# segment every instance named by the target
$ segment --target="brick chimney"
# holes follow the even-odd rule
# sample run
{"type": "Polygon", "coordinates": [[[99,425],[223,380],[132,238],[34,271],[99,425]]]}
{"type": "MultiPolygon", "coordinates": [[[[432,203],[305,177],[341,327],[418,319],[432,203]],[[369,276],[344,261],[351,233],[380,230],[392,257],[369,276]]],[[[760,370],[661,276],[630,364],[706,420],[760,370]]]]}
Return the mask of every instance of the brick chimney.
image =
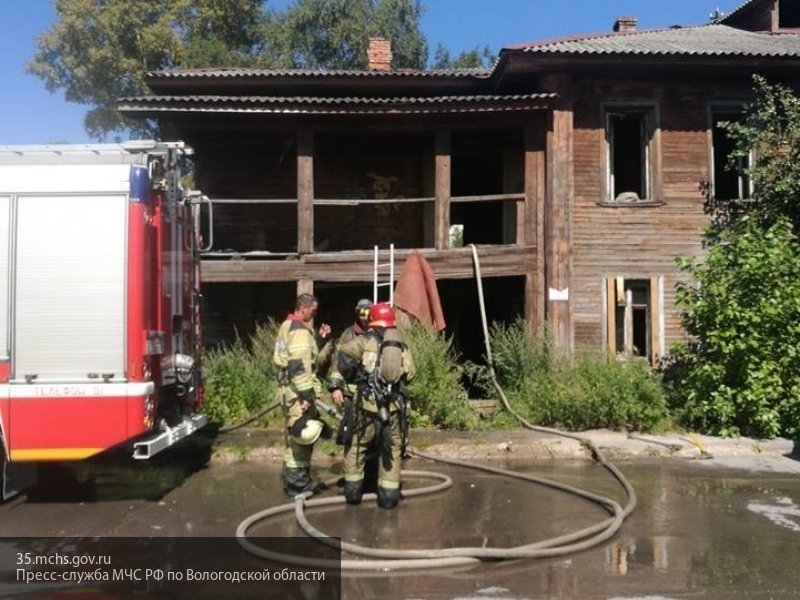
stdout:
{"type": "Polygon", "coordinates": [[[391,70],[392,53],[391,48],[391,42],[384,38],[376,37],[374,38],[369,38],[369,44],[367,52],[368,58],[368,70],[375,71],[386,71],[391,70]]]}
{"type": "Polygon", "coordinates": [[[614,32],[631,32],[636,31],[637,23],[637,18],[633,16],[621,16],[617,18],[614,24],[613,29],[614,32]]]}

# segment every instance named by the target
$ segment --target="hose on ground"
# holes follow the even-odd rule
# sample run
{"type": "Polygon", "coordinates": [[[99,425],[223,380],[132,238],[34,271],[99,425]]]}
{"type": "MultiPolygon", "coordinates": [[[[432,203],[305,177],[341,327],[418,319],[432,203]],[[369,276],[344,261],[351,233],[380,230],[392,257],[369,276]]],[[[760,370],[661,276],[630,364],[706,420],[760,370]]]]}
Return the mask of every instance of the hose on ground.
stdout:
{"type": "MultiPolygon", "coordinates": [[[[521,422],[527,429],[577,440],[590,451],[594,459],[610,472],[623,488],[627,501],[624,508],[615,500],[576,487],[531,475],[494,467],[432,456],[411,449],[410,454],[415,457],[514,478],[559,490],[594,502],[606,510],[611,516],[595,524],[567,534],[515,547],[464,547],[404,550],[374,548],[341,541],[313,526],[306,517],[305,509],[345,504],[345,497],[311,498],[311,491],[296,495],[293,501],[255,513],[242,521],[236,529],[237,542],[249,553],[270,560],[307,567],[337,569],[344,571],[392,571],[454,567],[477,564],[486,560],[557,557],[591,548],[613,537],[636,506],[636,494],[629,482],[617,468],[606,460],[602,452],[588,438],[567,432],[533,425],[512,408],[496,376],[491,351],[477,248],[471,244],[476,275],[487,359],[491,380],[506,410],[521,422]],[[255,524],[275,516],[293,511],[298,524],[306,534],[322,543],[342,551],[368,558],[333,560],[283,554],[258,546],[248,539],[247,533],[255,524]]],[[[439,484],[402,491],[405,498],[441,492],[453,484],[448,476],[432,472],[403,470],[402,477],[438,479],[439,484]]],[[[375,494],[366,494],[362,500],[375,500],[375,494]]],[[[329,486],[339,480],[335,479],[325,483],[329,486]]]]}
{"type": "Polygon", "coordinates": [[[223,427],[218,430],[219,433],[227,433],[243,427],[255,421],[280,406],[282,402],[278,401],[261,410],[257,413],[248,417],[241,421],[229,426],[223,427]]]}
{"type": "Polygon", "coordinates": [[[504,408],[528,429],[535,431],[577,440],[589,450],[595,460],[608,470],[624,489],[628,500],[624,512],[626,518],[635,508],[637,501],[635,491],[627,479],[613,464],[609,463],[603,454],[588,437],[550,428],[533,425],[520,414],[512,408],[504,391],[497,378],[491,350],[490,338],[486,315],[480,264],[475,244],[470,244],[472,252],[477,284],[482,325],[486,351],[486,355],[491,381],[500,398],[504,408]]]}

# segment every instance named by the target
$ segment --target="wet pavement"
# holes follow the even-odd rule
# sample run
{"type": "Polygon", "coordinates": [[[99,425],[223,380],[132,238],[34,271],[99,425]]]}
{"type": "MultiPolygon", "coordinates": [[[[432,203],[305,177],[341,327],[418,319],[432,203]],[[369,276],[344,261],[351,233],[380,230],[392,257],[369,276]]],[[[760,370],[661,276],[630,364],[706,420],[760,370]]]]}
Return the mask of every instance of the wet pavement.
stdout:
{"type": "MultiPolygon", "coordinates": [[[[472,598],[486,600],[514,598],[601,599],[681,599],[800,598],[800,462],[785,456],[756,455],[744,466],[721,457],[713,460],[649,456],[621,459],[615,463],[635,486],[639,505],[612,541],[565,558],[492,562],[467,568],[405,573],[362,573],[342,576],[343,598],[472,598]],[[753,468],[761,460],[766,466],[753,468]]],[[[0,509],[0,536],[231,536],[241,520],[255,512],[284,502],[279,488],[277,460],[212,461],[213,439],[197,439],[141,464],[114,457],[73,465],[52,465],[42,472],[43,482],[29,492],[28,501],[0,509]]],[[[405,467],[446,473],[454,479],[453,487],[437,494],[405,500],[396,511],[383,511],[371,504],[308,510],[309,520],[322,531],[351,542],[384,548],[439,548],[455,546],[517,546],[572,531],[606,518],[606,514],[593,503],[539,486],[467,469],[413,459],[405,467]]],[[[531,460],[505,456],[484,461],[576,486],[625,501],[618,485],[600,465],[584,459],[531,460]]],[[[252,535],[303,536],[292,516],[281,516],[253,527],[252,535]]],[[[318,472],[321,478],[340,474],[337,460],[321,460],[318,472]]],[[[408,489],[428,482],[407,479],[408,489]]]]}

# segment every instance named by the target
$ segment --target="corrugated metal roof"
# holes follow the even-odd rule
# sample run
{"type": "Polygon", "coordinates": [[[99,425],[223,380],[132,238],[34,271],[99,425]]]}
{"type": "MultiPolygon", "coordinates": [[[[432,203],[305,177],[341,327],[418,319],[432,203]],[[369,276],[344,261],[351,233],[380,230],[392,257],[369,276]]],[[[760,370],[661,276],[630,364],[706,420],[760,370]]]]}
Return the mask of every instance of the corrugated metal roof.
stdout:
{"type": "Polygon", "coordinates": [[[398,77],[403,78],[485,78],[491,76],[491,70],[483,69],[439,69],[431,70],[399,69],[383,71],[375,70],[333,70],[311,69],[264,69],[242,68],[203,68],[199,69],[184,69],[148,72],[147,77],[153,79],[187,79],[192,78],[225,79],[244,78],[248,79],[260,77],[271,78],[285,77],[300,78],[328,78],[343,77],[384,78],[398,77]]]}
{"type": "Polygon", "coordinates": [[[299,96],[233,96],[211,95],[166,95],[123,98],[118,101],[118,109],[122,112],[257,112],[302,114],[319,113],[345,113],[394,111],[407,113],[422,112],[476,112],[498,110],[521,110],[530,107],[530,102],[545,103],[558,95],[551,93],[492,95],[455,95],[428,97],[331,97],[299,96]]]}
{"type": "Polygon", "coordinates": [[[751,32],[719,24],[699,26],[630,32],[612,33],[595,36],[541,42],[515,47],[526,52],[551,54],[558,53],[592,55],[695,56],[782,57],[800,57],[800,35],[751,32]]]}

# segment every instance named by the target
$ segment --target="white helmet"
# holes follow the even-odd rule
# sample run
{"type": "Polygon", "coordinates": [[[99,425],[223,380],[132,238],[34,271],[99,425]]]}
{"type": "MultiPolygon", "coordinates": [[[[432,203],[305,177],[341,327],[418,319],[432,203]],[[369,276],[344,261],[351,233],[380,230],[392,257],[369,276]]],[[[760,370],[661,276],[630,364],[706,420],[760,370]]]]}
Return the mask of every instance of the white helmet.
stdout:
{"type": "Polygon", "coordinates": [[[308,419],[299,436],[293,436],[293,440],[298,444],[303,445],[313,445],[319,438],[323,430],[323,424],[320,420],[312,419],[308,419]]]}

